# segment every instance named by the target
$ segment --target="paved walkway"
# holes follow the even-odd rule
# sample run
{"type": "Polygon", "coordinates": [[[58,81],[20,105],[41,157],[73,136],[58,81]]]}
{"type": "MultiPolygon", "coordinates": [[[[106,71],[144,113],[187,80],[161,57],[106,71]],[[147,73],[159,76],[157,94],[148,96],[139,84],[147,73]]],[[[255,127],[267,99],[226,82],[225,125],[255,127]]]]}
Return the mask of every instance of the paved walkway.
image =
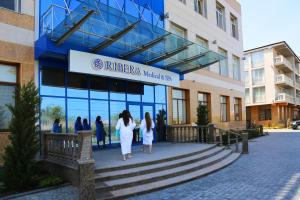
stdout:
{"type": "Polygon", "coordinates": [[[267,136],[256,139],[250,143],[250,155],[244,155],[238,160],[227,168],[203,178],[170,188],[131,199],[132,200],[165,200],[169,199],[192,200],[300,200],[300,132],[297,133],[293,132],[291,133],[273,133],[267,136]]]}
{"type": "MultiPolygon", "coordinates": [[[[300,200],[300,133],[290,132],[292,133],[272,133],[268,136],[258,138],[250,143],[250,155],[244,155],[234,163],[226,168],[203,178],[199,179],[167,189],[145,195],[129,199],[132,200],[178,200],[245,200],[300,200]]],[[[30,195],[19,199],[31,200],[40,199],[46,200],[77,199],[75,188],[70,186],[46,192],[30,195]]]]}

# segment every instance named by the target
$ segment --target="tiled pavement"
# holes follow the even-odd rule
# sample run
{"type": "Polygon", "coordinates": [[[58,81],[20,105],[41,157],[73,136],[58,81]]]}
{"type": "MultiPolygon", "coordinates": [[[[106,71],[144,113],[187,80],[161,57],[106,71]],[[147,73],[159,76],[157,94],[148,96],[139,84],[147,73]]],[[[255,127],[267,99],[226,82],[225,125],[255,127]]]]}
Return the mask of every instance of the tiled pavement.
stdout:
{"type": "MultiPolygon", "coordinates": [[[[132,198],[129,200],[166,200],[170,199],[175,200],[179,199],[194,200],[300,200],[300,132],[286,133],[272,133],[271,135],[255,139],[254,141],[250,142],[250,155],[244,155],[234,163],[224,169],[203,178],[199,179],[170,188],[144,195],[132,198]]],[[[77,199],[75,190],[72,186],[41,193],[34,194],[20,199],[30,200],[34,199],[52,199],[56,200],[65,199],[77,199]]]]}
{"type": "Polygon", "coordinates": [[[129,199],[132,200],[165,200],[169,199],[204,200],[300,200],[300,132],[286,133],[272,133],[271,135],[255,139],[254,141],[250,142],[250,155],[244,155],[238,160],[227,168],[203,178],[199,179],[180,185],[145,195],[129,199]]]}

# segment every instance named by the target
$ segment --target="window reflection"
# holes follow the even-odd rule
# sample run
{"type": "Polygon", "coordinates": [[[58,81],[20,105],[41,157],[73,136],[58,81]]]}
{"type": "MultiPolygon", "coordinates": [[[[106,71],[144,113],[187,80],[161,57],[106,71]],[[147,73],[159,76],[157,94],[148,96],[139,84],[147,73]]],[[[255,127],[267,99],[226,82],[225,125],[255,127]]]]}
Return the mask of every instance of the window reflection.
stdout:
{"type": "MultiPolygon", "coordinates": [[[[91,120],[91,126],[93,131],[95,132],[96,130],[95,122],[97,116],[100,116],[102,121],[103,121],[105,131],[107,133],[105,141],[107,145],[109,142],[109,111],[108,106],[109,108],[108,101],[104,101],[92,100],[90,102],[91,112],[90,110],[91,120]]],[[[93,138],[93,144],[97,144],[96,137],[95,135],[93,138]]]]}
{"type": "Polygon", "coordinates": [[[4,130],[9,128],[9,123],[11,119],[11,114],[6,105],[9,104],[14,105],[14,100],[13,95],[15,90],[15,86],[10,86],[0,85],[0,130],[4,130]]]}
{"type": "Polygon", "coordinates": [[[154,88],[153,86],[145,85],[144,86],[144,95],[142,95],[142,101],[145,102],[153,103],[154,101],[154,88]]]}
{"type": "Polygon", "coordinates": [[[155,86],[155,102],[158,103],[166,103],[166,87],[161,85],[157,85],[159,86],[155,86]]]}
{"type": "Polygon", "coordinates": [[[108,80],[106,78],[100,77],[94,77],[94,76],[90,78],[90,96],[91,98],[100,99],[108,99],[108,80]]]}
{"type": "Polygon", "coordinates": [[[126,84],[126,82],[125,81],[117,80],[112,80],[111,88],[110,99],[113,100],[125,100],[126,84]]]}
{"type": "Polygon", "coordinates": [[[82,120],[86,117],[89,121],[89,113],[88,104],[88,100],[74,99],[69,99],[71,98],[67,99],[68,107],[68,132],[70,133],[74,133],[74,127],[75,121],[78,116],[80,116],[82,120]]]}
{"type": "Polygon", "coordinates": [[[52,126],[54,122],[55,119],[60,119],[60,122],[62,126],[62,132],[66,132],[65,110],[65,98],[58,98],[46,97],[42,97],[41,110],[41,130],[52,130],[52,126]]]}
{"type": "Polygon", "coordinates": [[[87,98],[88,96],[88,80],[86,75],[82,74],[69,73],[68,76],[68,86],[67,91],[68,97],[78,97],[87,98]]]}
{"type": "Polygon", "coordinates": [[[41,76],[41,80],[40,91],[41,95],[61,96],[65,96],[65,74],[64,69],[57,69],[51,68],[53,69],[48,68],[46,69],[42,69],[40,74],[41,76]]]}
{"type": "Polygon", "coordinates": [[[115,136],[115,128],[117,121],[119,118],[119,114],[124,110],[126,109],[126,105],[125,102],[116,102],[112,101],[111,103],[110,101],[110,112],[111,128],[111,142],[114,143],[119,142],[119,138],[115,136]]]}

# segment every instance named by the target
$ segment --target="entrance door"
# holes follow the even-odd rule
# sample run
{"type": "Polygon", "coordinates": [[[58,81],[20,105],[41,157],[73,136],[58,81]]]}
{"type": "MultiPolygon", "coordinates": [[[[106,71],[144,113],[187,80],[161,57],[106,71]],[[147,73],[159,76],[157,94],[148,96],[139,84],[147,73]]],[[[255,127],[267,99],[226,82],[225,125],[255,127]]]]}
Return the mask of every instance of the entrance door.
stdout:
{"type": "MultiPolygon", "coordinates": [[[[138,103],[133,103],[129,102],[127,105],[127,108],[131,114],[135,123],[136,123],[137,127],[134,131],[133,139],[133,143],[140,143],[141,141],[141,139],[139,131],[139,127],[142,119],[144,119],[145,113],[148,112],[149,112],[150,116],[155,123],[154,109],[154,105],[150,104],[138,103]]],[[[156,141],[156,133],[154,129],[154,141],[156,141]]]]}

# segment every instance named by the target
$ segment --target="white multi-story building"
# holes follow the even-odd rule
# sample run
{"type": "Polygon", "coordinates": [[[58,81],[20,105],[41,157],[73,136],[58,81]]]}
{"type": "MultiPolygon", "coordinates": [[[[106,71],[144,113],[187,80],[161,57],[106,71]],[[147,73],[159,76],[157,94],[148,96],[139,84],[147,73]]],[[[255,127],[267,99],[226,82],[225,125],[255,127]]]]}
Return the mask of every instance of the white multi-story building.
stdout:
{"type": "Polygon", "coordinates": [[[247,116],[248,121],[253,123],[253,122],[267,126],[275,126],[280,124],[286,126],[288,121],[299,118],[300,92],[300,79],[299,66],[300,60],[286,42],[284,41],[245,51],[244,67],[245,73],[245,84],[246,88],[245,92],[246,96],[247,116]]]}
{"type": "Polygon", "coordinates": [[[181,88],[176,90],[176,92],[169,92],[169,98],[174,99],[176,94],[179,92],[183,93],[187,97],[186,108],[184,104],[177,105],[175,101],[169,101],[169,108],[174,110],[169,112],[169,119],[176,123],[176,115],[187,115],[186,122],[191,123],[196,122],[197,107],[199,103],[208,104],[210,122],[214,123],[223,128],[234,128],[244,126],[245,115],[244,96],[244,85],[241,79],[242,70],[241,67],[241,62],[243,55],[243,46],[241,12],[241,5],[235,0],[165,0],[165,10],[169,16],[166,22],[165,28],[171,32],[195,42],[210,50],[217,52],[225,56],[226,59],[208,67],[185,75],[183,81],[181,81],[181,88]]]}

